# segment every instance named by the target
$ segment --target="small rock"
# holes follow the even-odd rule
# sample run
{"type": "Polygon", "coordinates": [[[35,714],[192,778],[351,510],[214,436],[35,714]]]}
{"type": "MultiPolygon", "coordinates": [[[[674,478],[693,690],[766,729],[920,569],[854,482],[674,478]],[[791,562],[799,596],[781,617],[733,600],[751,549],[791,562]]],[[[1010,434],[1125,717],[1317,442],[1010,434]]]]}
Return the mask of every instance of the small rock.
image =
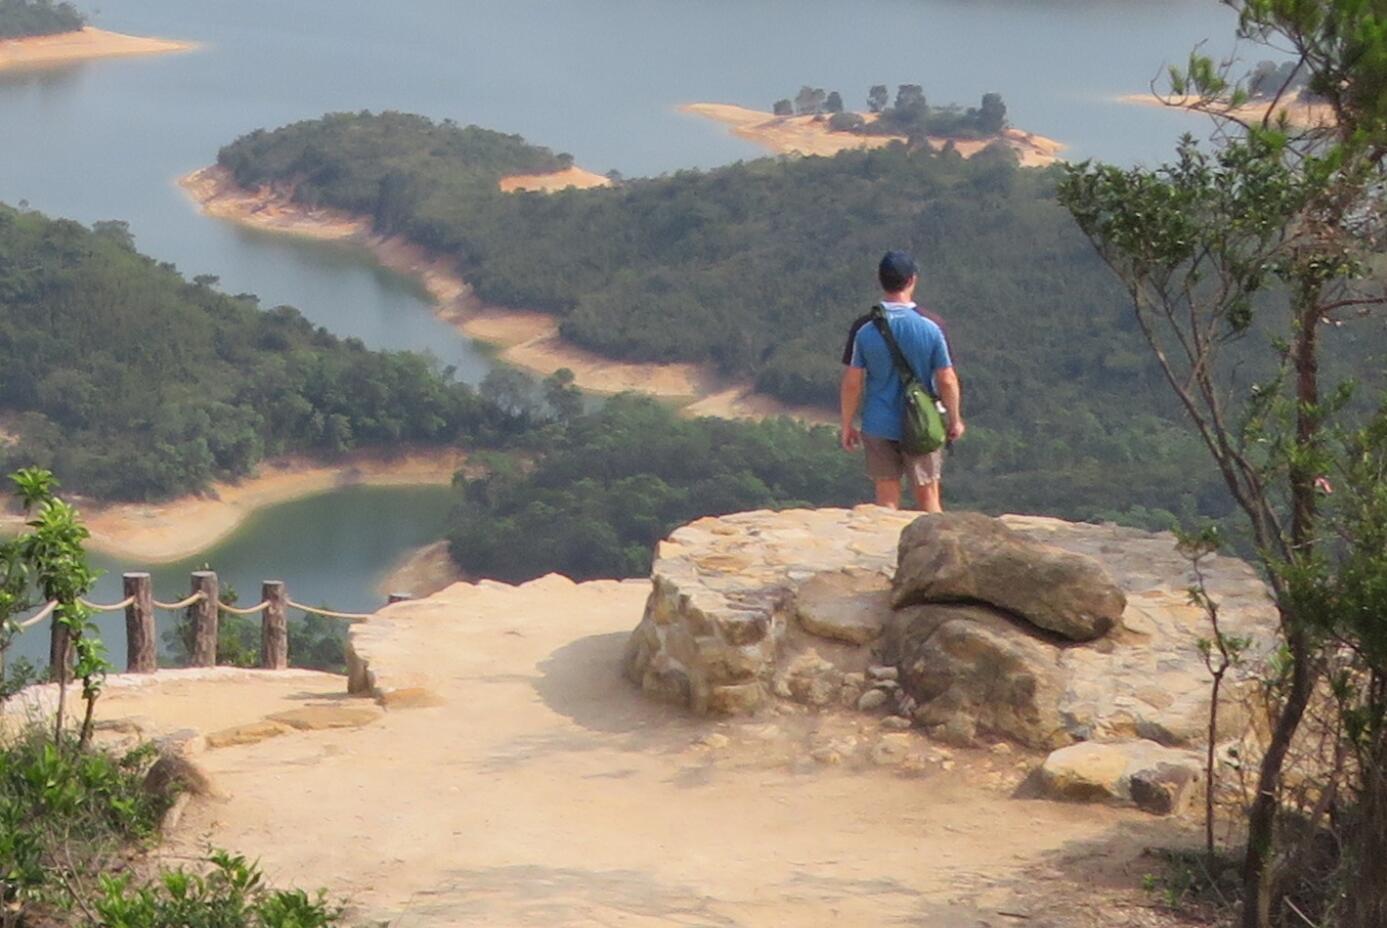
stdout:
{"type": "Polygon", "coordinates": [[[882,719],[880,726],[881,728],[893,731],[904,731],[908,730],[912,727],[912,723],[909,719],[893,715],[882,719]]]}
{"type": "Polygon", "coordinates": [[[863,711],[873,711],[883,706],[888,700],[888,694],[878,688],[864,692],[858,701],[857,706],[858,710],[863,711]]]}
{"type": "Polygon", "coordinates": [[[894,733],[882,737],[873,747],[871,751],[871,758],[874,763],[880,766],[891,766],[901,763],[910,753],[912,745],[911,736],[905,733],[894,733]]]}
{"type": "Polygon", "coordinates": [[[864,687],[866,683],[866,678],[865,674],[858,672],[844,673],[843,680],[845,686],[859,687],[858,688],[864,687]]]}
{"type": "Polygon", "coordinates": [[[696,745],[709,749],[718,750],[725,748],[730,744],[730,739],[725,735],[717,732],[706,734],[695,741],[696,745]]]}
{"type": "Polygon", "coordinates": [[[1052,752],[1039,770],[1038,783],[1043,793],[1054,798],[1078,801],[1129,802],[1154,814],[1165,815],[1180,812],[1192,797],[1202,776],[1202,766],[1196,753],[1167,748],[1150,740],[1111,743],[1084,742],[1052,752]]]}
{"type": "Polygon", "coordinates": [[[953,770],[955,766],[955,762],[953,760],[949,760],[945,759],[941,764],[941,769],[947,772],[953,770]]]}
{"type": "Polygon", "coordinates": [[[896,681],[900,675],[897,667],[885,665],[873,665],[867,669],[867,674],[871,679],[881,681],[896,681]]]}
{"type": "Polygon", "coordinates": [[[1013,753],[1013,749],[1011,744],[1007,742],[999,742],[991,746],[990,750],[993,755],[1009,755],[1013,753]]]}
{"type": "Polygon", "coordinates": [[[831,748],[822,748],[813,751],[811,755],[814,760],[822,764],[829,765],[835,765],[840,764],[843,760],[843,755],[835,749],[831,748]]]}

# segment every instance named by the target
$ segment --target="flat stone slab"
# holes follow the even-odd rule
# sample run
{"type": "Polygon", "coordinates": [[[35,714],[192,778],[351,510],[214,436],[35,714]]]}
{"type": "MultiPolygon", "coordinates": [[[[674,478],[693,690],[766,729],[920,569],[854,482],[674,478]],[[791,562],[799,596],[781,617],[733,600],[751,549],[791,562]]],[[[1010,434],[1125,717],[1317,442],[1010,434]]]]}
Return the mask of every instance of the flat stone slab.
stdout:
{"type": "Polygon", "coordinates": [[[866,644],[880,637],[891,614],[889,580],[879,572],[848,569],[817,574],[797,589],[794,606],[796,618],[803,629],[813,635],[857,645],[866,644]]]}
{"type": "MultiPolygon", "coordinates": [[[[657,550],[646,613],[628,642],[623,671],[651,696],[686,706],[697,714],[749,714],[782,697],[820,705],[825,688],[805,681],[800,661],[805,633],[824,643],[819,652],[838,669],[824,672],[854,702],[863,695],[846,658],[830,649],[861,650],[860,669],[878,646],[872,585],[895,575],[898,537],[920,514],[863,506],[852,509],[757,511],[699,520],[675,531],[657,550]],[[847,576],[856,577],[869,592],[851,593],[847,576]]],[[[1049,720],[1043,746],[1051,748],[1079,741],[1151,740],[1168,745],[1201,744],[1207,722],[1209,680],[1197,644],[1210,633],[1205,615],[1189,604],[1190,564],[1177,552],[1172,534],[1027,516],[1002,516],[999,522],[1028,538],[1097,561],[1127,599],[1120,619],[1106,635],[1090,643],[1037,640],[1032,657],[1055,685],[1043,715],[1049,720]]],[[[1276,617],[1265,587],[1250,565],[1237,558],[1218,556],[1204,562],[1209,593],[1219,601],[1225,632],[1253,640],[1247,664],[1254,667],[1276,647],[1276,617]]],[[[888,709],[903,702],[922,722],[967,732],[969,725],[928,709],[929,693],[892,694],[888,709]]],[[[1241,733],[1248,720],[1237,704],[1242,685],[1235,679],[1228,688],[1221,735],[1241,733]]],[[[1021,740],[1016,734],[973,721],[978,732],[1021,740]]]]}

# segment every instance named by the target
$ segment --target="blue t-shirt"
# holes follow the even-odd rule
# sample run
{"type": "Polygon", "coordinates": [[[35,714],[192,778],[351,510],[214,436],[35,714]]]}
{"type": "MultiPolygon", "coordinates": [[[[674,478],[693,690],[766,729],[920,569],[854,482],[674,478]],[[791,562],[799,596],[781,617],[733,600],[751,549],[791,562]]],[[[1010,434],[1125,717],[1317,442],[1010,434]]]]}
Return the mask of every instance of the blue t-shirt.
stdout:
{"type": "MultiPolygon", "coordinates": [[[[887,345],[874,323],[869,323],[858,330],[854,343],[851,366],[866,370],[865,397],[862,410],[861,427],[864,435],[900,441],[904,406],[904,390],[887,345]]],[[[887,322],[894,337],[918,377],[928,379],[935,393],[934,376],[940,370],[952,367],[946,340],[938,325],[914,311],[914,304],[883,303],[887,322]]]]}

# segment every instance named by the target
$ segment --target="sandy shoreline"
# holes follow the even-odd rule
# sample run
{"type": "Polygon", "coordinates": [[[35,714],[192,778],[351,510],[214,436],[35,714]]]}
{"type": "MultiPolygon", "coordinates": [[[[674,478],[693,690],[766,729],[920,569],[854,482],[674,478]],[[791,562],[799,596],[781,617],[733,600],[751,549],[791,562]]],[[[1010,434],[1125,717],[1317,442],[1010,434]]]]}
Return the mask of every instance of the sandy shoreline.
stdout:
{"type": "Polygon", "coordinates": [[[470,580],[452,559],[445,539],[412,549],[399,559],[375,588],[383,600],[392,594],[403,593],[415,599],[427,597],[455,583],[470,580]]]}
{"type": "MultiPolygon", "coordinates": [[[[681,111],[713,120],[727,126],[733,134],[760,145],[773,153],[831,156],[847,150],[883,147],[897,141],[905,141],[904,136],[875,136],[829,130],[826,122],[818,121],[812,116],[780,116],[731,104],[707,103],[691,103],[680,107],[681,111]]],[[[1022,166],[1042,167],[1054,163],[1065,146],[1052,139],[1015,129],[1006,129],[1000,138],[1018,153],[1022,166]]],[[[996,140],[954,139],[932,137],[928,140],[936,150],[951,142],[964,158],[972,157],[996,140]]],[[[861,114],[870,121],[873,114],[861,114]]]]}
{"type": "MultiPolygon", "coordinates": [[[[73,497],[91,534],[90,548],[142,564],[166,563],[194,555],[230,535],[255,511],[350,485],[392,486],[449,484],[467,456],[454,448],[410,450],[399,454],[358,453],[332,464],[298,456],[262,463],[258,474],[237,483],[216,483],[207,493],[158,503],[105,504],[73,497]]],[[[0,530],[17,531],[23,527],[23,518],[11,513],[0,513],[0,530]]]]}
{"type": "MultiPolygon", "coordinates": [[[[1332,107],[1325,103],[1295,99],[1283,103],[1276,108],[1278,113],[1284,112],[1291,126],[1310,129],[1331,127],[1335,122],[1332,107]]],[[[1166,98],[1147,92],[1120,95],[1117,99],[1121,103],[1154,107],[1163,107],[1181,109],[1192,112],[1204,112],[1196,109],[1201,102],[1200,98],[1186,97],[1174,97],[1166,98]]],[[[1272,108],[1269,101],[1258,101],[1254,100],[1235,108],[1219,110],[1222,114],[1246,122],[1260,122],[1272,108]]],[[[1218,115],[1213,111],[1208,111],[1213,115],[1218,115]]]]}
{"type": "MultiPolygon", "coordinates": [[[[214,166],[191,173],[178,181],[207,214],[262,230],[358,244],[369,249],[383,266],[418,279],[435,302],[437,314],[465,335],[497,347],[500,361],[545,376],[565,367],[573,371],[578,388],[604,396],[633,390],[684,404],[691,414],[737,418],[759,418],[787,414],[808,421],[829,422],[833,416],[826,410],[791,406],[755,393],[747,385],[725,383],[703,367],[689,363],[654,364],[615,361],[562,341],[557,318],[537,311],[489,306],[478,298],[451,262],[399,237],[381,237],[372,231],[369,220],[331,209],[309,209],[293,202],[288,191],[269,189],[249,191],[239,187],[227,170],[214,166]]],[[[533,184],[533,175],[522,180],[533,184]]]]}
{"type": "Polygon", "coordinates": [[[198,48],[196,43],[127,35],[98,29],[89,26],[75,32],[15,39],[0,40],[0,70],[49,67],[75,62],[105,58],[139,56],[188,51],[198,48]]]}

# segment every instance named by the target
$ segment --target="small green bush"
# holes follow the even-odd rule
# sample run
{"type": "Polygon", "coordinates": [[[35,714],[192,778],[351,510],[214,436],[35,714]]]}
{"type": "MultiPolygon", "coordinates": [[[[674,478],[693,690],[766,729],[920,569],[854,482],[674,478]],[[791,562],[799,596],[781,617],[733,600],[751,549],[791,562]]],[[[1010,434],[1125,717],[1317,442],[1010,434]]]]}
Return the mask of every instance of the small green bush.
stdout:
{"type": "Polygon", "coordinates": [[[321,892],[313,898],[301,890],[275,890],[265,887],[261,870],[242,856],[220,851],[210,854],[211,869],[203,875],[180,868],[163,872],[157,881],[134,888],[130,876],[102,876],[101,893],[94,907],[105,928],[318,928],[336,924],[341,910],[329,905],[321,892]]]}
{"type": "Polygon", "coordinates": [[[124,853],[151,840],[172,798],[145,790],[143,780],[156,755],[148,744],[119,756],[92,749],[80,749],[74,737],[55,744],[50,734],[36,727],[0,741],[0,914],[0,925],[28,925],[37,911],[60,912],[71,910],[81,896],[93,889],[91,875],[110,868],[124,853]]]}

